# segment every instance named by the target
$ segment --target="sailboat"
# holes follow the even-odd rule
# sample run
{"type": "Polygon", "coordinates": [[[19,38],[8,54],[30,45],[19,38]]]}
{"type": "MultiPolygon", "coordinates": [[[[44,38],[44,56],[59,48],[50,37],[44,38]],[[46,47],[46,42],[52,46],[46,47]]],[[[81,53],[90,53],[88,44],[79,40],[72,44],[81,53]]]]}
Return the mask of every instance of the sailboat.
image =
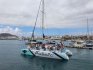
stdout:
{"type": "MultiPolygon", "coordinates": [[[[63,60],[61,59],[69,60],[70,56],[72,56],[72,52],[68,49],[65,48],[62,42],[56,43],[58,42],[51,42],[47,40],[47,41],[43,39],[45,39],[44,30],[43,32],[44,28],[43,26],[44,24],[44,0],[41,0],[40,5],[41,5],[42,3],[42,41],[34,40],[34,31],[36,26],[37,18],[36,19],[35,25],[33,29],[33,34],[32,32],[31,40],[27,48],[28,49],[23,49],[21,50],[21,54],[26,55],[35,56],[49,58],[56,59],[60,59],[63,60]]],[[[39,10],[40,8],[40,7],[39,5],[39,10]]],[[[38,13],[37,16],[38,18],[38,13]]]]}
{"type": "Polygon", "coordinates": [[[90,39],[89,29],[88,18],[87,19],[87,39],[89,40],[86,40],[86,45],[84,46],[90,49],[93,49],[93,41],[91,40],[90,39]]]}

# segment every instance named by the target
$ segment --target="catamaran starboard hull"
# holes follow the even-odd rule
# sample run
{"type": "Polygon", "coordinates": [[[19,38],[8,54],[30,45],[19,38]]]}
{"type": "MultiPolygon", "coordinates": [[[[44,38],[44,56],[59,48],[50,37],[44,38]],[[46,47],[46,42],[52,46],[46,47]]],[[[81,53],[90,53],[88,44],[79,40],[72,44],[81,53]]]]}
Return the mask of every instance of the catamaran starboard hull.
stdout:
{"type": "Polygon", "coordinates": [[[27,49],[22,49],[22,54],[34,56],[42,57],[55,59],[62,59],[69,60],[69,58],[67,54],[63,52],[53,51],[49,51],[39,50],[27,49]],[[23,52],[26,51],[25,53],[23,52]]]}

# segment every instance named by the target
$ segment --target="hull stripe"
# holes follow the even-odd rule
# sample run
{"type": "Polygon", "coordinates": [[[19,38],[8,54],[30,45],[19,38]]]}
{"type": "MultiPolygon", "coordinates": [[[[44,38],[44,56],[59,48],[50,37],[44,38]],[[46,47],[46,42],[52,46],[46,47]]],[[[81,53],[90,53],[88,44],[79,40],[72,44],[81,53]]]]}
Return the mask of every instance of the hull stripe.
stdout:
{"type": "Polygon", "coordinates": [[[34,55],[32,56],[36,56],[30,49],[28,50],[34,55]]]}
{"type": "Polygon", "coordinates": [[[56,53],[54,52],[53,52],[55,55],[62,59],[64,58],[62,57],[56,53]]]}

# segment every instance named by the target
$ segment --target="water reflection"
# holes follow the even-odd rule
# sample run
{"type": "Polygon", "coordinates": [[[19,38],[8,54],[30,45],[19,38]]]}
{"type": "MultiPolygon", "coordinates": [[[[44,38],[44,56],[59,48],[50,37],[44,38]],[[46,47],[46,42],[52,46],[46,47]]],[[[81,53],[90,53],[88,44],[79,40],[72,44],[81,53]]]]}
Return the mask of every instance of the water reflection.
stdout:
{"type": "Polygon", "coordinates": [[[23,56],[21,57],[24,57],[25,60],[31,64],[31,67],[36,68],[42,70],[60,70],[62,66],[63,69],[64,68],[68,62],[68,61],[59,60],[53,59],[43,58],[37,57],[23,56]]]}

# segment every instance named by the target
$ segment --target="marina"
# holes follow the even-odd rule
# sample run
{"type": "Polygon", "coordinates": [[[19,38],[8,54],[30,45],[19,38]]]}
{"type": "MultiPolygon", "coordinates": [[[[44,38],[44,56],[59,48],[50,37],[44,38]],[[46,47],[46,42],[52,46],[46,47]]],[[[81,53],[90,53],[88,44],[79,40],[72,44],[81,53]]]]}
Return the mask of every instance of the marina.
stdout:
{"type": "Polygon", "coordinates": [[[0,0],[0,70],[92,70],[93,68],[93,0],[13,0],[0,0]]]}
{"type": "Polygon", "coordinates": [[[80,40],[75,40],[73,41],[69,40],[71,41],[66,41],[64,42],[66,47],[73,48],[86,49],[93,49],[93,45],[92,44],[93,42],[92,39],[90,43],[89,41],[89,46],[87,42],[88,41],[80,40]]]}

